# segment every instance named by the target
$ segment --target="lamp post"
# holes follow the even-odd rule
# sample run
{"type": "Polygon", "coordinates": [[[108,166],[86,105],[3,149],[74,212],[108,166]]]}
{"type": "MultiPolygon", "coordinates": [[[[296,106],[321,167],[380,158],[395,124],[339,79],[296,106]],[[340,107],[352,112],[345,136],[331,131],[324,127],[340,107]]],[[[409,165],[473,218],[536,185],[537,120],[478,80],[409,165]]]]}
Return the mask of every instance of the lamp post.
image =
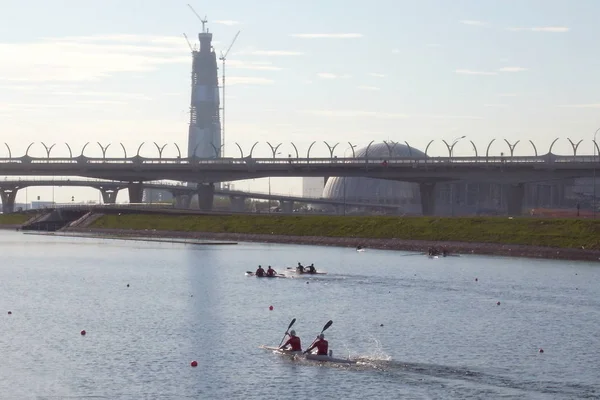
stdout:
{"type": "MultiPolygon", "coordinates": [[[[595,131],[594,135],[593,146],[593,161],[594,165],[593,172],[593,197],[592,201],[593,211],[593,219],[597,218],[596,217],[596,149],[596,137],[598,133],[599,131],[600,133],[600,128],[599,128],[595,131]]],[[[600,159],[600,154],[598,154],[598,155],[600,159]]]]}

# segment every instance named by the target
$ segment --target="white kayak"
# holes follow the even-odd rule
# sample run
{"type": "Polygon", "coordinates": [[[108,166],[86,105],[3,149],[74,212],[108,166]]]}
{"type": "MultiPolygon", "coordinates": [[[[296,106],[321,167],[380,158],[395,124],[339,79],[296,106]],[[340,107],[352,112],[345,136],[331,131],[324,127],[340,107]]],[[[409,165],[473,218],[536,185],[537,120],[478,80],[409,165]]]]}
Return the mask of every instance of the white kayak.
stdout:
{"type": "Polygon", "coordinates": [[[348,359],[336,358],[328,355],[306,354],[300,351],[283,350],[276,347],[268,346],[261,346],[261,348],[272,351],[278,354],[283,355],[290,356],[294,358],[300,358],[313,361],[324,362],[338,363],[345,364],[355,364],[358,362],[353,360],[348,359]]]}
{"type": "Polygon", "coordinates": [[[303,272],[299,272],[296,268],[292,267],[287,267],[286,270],[286,272],[290,273],[294,273],[300,275],[323,275],[327,274],[327,272],[317,271],[312,273],[308,271],[303,272]]]}

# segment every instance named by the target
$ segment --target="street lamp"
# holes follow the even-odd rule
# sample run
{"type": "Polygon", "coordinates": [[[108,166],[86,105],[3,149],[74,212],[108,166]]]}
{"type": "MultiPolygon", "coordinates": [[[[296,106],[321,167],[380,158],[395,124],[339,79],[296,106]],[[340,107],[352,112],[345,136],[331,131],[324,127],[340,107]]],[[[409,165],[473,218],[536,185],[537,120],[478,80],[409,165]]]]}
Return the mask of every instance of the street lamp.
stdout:
{"type": "MultiPolygon", "coordinates": [[[[600,133],[600,128],[599,128],[595,131],[594,135],[593,146],[593,161],[594,165],[593,172],[593,197],[592,201],[593,209],[593,217],[595,220],[596,216],[596,149],[596,137],[598,133],[599,131],[600,133]]],[[[600,159],[600,152],[598,155],[600,159]]]]}

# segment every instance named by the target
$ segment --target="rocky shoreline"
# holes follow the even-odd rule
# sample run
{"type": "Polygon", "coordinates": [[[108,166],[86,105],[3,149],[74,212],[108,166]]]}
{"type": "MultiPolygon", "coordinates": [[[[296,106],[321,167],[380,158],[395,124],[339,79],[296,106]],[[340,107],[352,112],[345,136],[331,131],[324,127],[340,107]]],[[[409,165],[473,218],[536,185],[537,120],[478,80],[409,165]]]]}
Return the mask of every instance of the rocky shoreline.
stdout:
{"type": "Polygon", "coordinates": [[[600,250],[570,249],[508,244],[453,242],[388,239],[355,238],[333,237],[303,236],[270,235],[264,234],[226,233],[141,230],[85,228],[73,228],[62,229],[63,232],[82,233],[101,235],[150,237],[157,238],[182,238],[227,241],[296,244],[347,247],[356,247],[360,245],[365,248],[422,252],[426,252],[431,247],[446,247],[451,253],[464,254],[474,254],[564,260],[591,261],[600,261],[600,250]]]}

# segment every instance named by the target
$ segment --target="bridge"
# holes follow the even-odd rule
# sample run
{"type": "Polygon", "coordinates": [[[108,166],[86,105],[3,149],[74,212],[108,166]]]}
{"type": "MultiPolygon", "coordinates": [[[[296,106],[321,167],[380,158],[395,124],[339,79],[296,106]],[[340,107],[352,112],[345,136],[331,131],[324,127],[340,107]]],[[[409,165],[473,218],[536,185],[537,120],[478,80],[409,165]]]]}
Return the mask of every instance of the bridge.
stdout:
{"type": "MultiPolygon", "coordinates": [[[[243,212],[246,199],[276,200],[284,213],[292,213],[295,203],[330,205],[335,207],[338,212],[343,212],[346,207],[356,207],[376,209],[387,209],[394,210],[398,209],[399,205],[345,201],[321,198],[312,198],[278,194],[269,194],[257,192],[250,192],[222,189],[214,189],[214,195],[229,197],[232,212],[243,212]]],[[[55,179],[49,180],[10,180],[0,181],[0,194],[3,204],[3,213],[14,212],[14,203],[18,190],[28,187],[39,186],[57,186],[90,187],[100,190],[104,204],[115,204],[117,195],[121,189],[130,189],[130,184],[126,182],[91,180],[55,179]]],[[[170,192],[175,198],[174,208],[190,209],[191,197],[197,192],[197,188],[179,183],[165,182],[151,182],[142,183],[142,189],[157,189],[170,192]]],[[[141,204],[141,199],[131,197],[136,195],[135,190],[130,195],[130,204],[141,204]]],[[[212,207],[200,207],[204,209],[209,209],[212,207]]]]}
{"type": "MultiPolygon", "coordinates": [[[[338,158],[333,154],[336,146],[329,146],[330,157],[310,158],[310,148],[305,158],[301,158],[295,146],[296,157],[277,158],[277,150],[281,144],[271,147],[273,158],[252,158],[253,145],[249,155],[245,157],[240,145],[240,158],[182,158],[178,148],[178,157],[162,157],[162,149],[157,143],[158,157],[143,157],[139,154],[143,144],[138,147],[137,155],[129,158],[123,144],[124,157],[116,158],[105,157],[107,148],[98,143],[102,150],[102,157],[88,157],[83,154],[85,145],[79,156],[74,157],[69,145],[69,157],[50,157],[53,146],[44,145],[47,157],[33,157],[28,154],[31,143],[22,157],[13,157],[9,145],[9,158],[0,158],[0,175],[13,176],[74,176],[126,182],[132,202],[140,203],[145,182],[159,180],[170,180],[196,183],[195,191],[198,196],[200,208],[210,210],[215,192],[214,182],[232,181],[272,177],[363,177],[419,183],[422,210],[425,215],[433,214],[434,204],[433,192],[436,183],[458,181],[489,182],[508,184],[509,214],[519,215],[522,204],[524,183],[548,180],[566,179],[595,176],[599,164],[599,155],[576,155],[579,144],[569,140],[573,148],[573,156],[556,155],[551,152],[558,138],[552,142],[546,155],[538,155],[536,146],[530,141],[535,152],[534,156],[515,156],[514,151],[518,142],[512,144],[506,141],[511,155],[490,156],[489,152],[493,139],[488,145],[484,156],[479,154],[476,145],[471,141],[476,156],[453,156],[455,142],[451,145],[444,142],[448,148],[448,157],[427,157],[430,142],[425,151],[425,156],[412,156],[412,148],[408,145],[409,157],[393,157],[393,146],[388,145],[389,157],[369,156],[368,151],[370,143],[364,157],[356,157],[352,146],[353,157],[338,158]]],[[[13,192],[19,188],[2,184],[0,191],[9,202],[13,192]]],[[[597,142],[593,141],[596,150],[600,151],[597,142]]]]}

